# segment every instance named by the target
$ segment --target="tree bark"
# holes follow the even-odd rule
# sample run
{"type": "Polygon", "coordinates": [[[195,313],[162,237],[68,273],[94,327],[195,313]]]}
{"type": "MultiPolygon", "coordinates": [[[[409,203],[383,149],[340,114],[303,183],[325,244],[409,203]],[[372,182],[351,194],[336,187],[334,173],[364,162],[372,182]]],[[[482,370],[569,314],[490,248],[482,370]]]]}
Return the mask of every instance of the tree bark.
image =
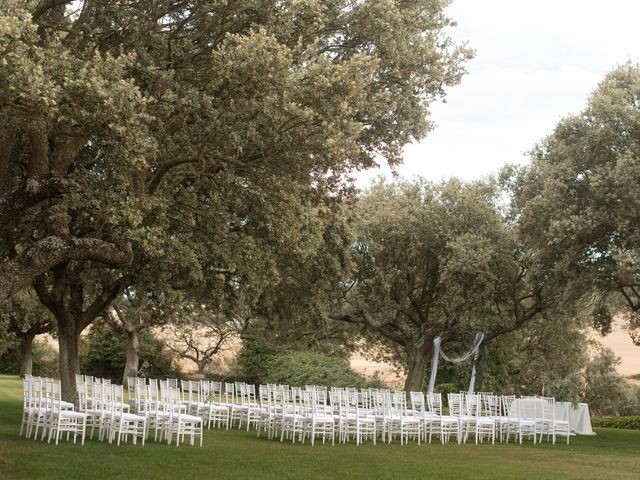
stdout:
{"type": "Polygon", "coordinates": [[[416,348],[412,348],[408,350],[408,361],[407,376],[405,382],[404,389],[407,393],[413,391],[422,391],[424,380],[426,367],[430,356],[431,350],[429,342],[424,342],[424,344],[416,348]]]}
{"type": "Polygon", "coordinates": [[[203,359],[197,362],[198,372],[198,374],[204,375],[204,371],[209,362],[208,362],[206,358],[203,358],[203,359]]]}
{"type": "Polygon", "coordinates": [[[138,375],[139,365],[139,338],[138,331],[133,327],[129,327],[125,329],[126,341],[126,361],[123,376],[122,384],[128,389],[128,377],[134,377],[138,375]]]}
{"type": "Polygon", "coordinates": [[[73,260],[93,260],[117,268],[123,268],[129,266],[133,260],[133,253],[130,244],[119,245],[95,238],[65,238],[54,236],[49,236],[35,243],[15,257],[0,264],[0,302],[4,301],[16,292],[32,283],[36,277],[48,271],[57,265],[73,260]]]}
{"type": "Polygon", "coordinates": [[[56,316],[58,327],[59,355],[59,370],[63,400],[68,402],[77,403],[77,392],[75,375],[80,373],[79,362],[79,342],[81,330],[79,328],[79,322],[69,312],[60,312],[56,316]]]}
{"type": "Polygon", "coordinates": [[[35,334],[31,333],[28,333],[21,335],[20,356],[20,377],[23,378],[27,375],[32,375],[33,359],[33,354],[32,350],[33,342],[35,334]]]}

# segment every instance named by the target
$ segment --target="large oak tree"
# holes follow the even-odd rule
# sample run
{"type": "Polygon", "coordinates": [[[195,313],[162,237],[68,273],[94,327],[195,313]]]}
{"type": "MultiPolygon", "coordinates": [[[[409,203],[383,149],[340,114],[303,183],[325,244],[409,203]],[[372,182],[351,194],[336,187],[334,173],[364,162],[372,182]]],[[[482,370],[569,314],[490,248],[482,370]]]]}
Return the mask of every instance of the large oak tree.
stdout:
{"type": "Polygon", "coordinates": [[[285,232],[295,240],[296,223],[281,222],[279,206],[292,204],[291,192],[301,192],[314,201],[346,191],[345,172],[373,165],[378,157],[397,164],[404,144],[428,133],[428,106],[460,80],[469,50],[453,43],[442,31],[451,23],[443,14],[443,1],[284,1],[92,0],[65,2],[50,0],[6,0],[0,8],[0,235],[0,302],[31,283],[57,320],[64,398],[74,397],[78,336],[144,270],[182,269],[187,278],[205,278],[219,270],[236,271],[241,251],[249,264],[275,255],[285,232]],[[234,248],[238,241],[249,242],[256,237],[264,255],[252,255],[259,250],[234,248]],[[226,264],[229,237],[235,258],[226,264]],[[211,242],[199,242],[205,234],[211,242]]]}
{"type": "Polygon", "coordinates": [[[433,184],[422,181],[375,185],[359,202],[353,258],[354,265],[350,278],[341,282],[342,292],[331,315],[334,319],[360,325],[365,335],[374,341],[374,348],[406,371],[405,391],[420,391],[433,349],[433,340],[440,336],[445,347],[469,348],[476,331],[484,331],[486,344],[503,335],[517,330],[544,312],[556,308],[564,287],[550,275],[535,250],[520,241],[516,230],[499,209],[499,192],[493,182],[464,183],[455,179],[439,184],[433,184]]]}
{"type": "Polygon", "coordinates": [[[604,332],[609,331],[614,313],[627,312],[632,334],[640,324],[640,196],[638,188],[640,181],[640,65],[629,63],[618,67],[608,74],[591,95],[584,110],[561,120],[552,133],[534,148],[530,165],[509,171],[514,204],[523,235],[541,251],[557,272],[582,283],[582,288],[577,290],[572,300],[579,303],[591,302],[592,322],[604,332]]]}

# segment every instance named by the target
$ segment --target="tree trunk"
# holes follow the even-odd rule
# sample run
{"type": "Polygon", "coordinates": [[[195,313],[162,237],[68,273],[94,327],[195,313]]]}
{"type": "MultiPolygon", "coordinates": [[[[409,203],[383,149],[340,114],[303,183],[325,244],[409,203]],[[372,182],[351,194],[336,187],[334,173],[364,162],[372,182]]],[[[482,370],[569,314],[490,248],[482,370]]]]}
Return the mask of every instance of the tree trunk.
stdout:
{"type": "Polygon", "coordinates": [[[139,365],[139,338],[138,331],[133,327],[129,327],[125,329],[126,341],[126,362],[123,374],[123,378],[122,382],[125,388],[128,387],[128,377],[134,377],[138,375],[139,365]]]}
{"type": "Polygon", "coordinates": [[[406,392],[415,391],[422,391],[424,381],[426,366],[430,356],[431,350],[429,342],[424,342],[423,346],[417,348],[413,348],[408,351],[408,355],[407,376],[405,382],[404,389],[406,392]]]}
{"type": "Polygon", "coordinates": [[[32,351],[33,341],[36,334],[27,333],[22,335],[21,334],[20,356],[21,360],[20,373],[20,377],[23,378],[27,375],[32,375],[33,359],[33,355],[32,351]]]}
{"type": "Polygon", "coordinates": [[[196,362],[197,364],[198,370],[198,374],[204,375],[204,371],[208,363],[209,362],[205,359],[203,359],[201,360],[196,362]]]}
{"type": "Polygon", "coordinates": [[[77,326],[78,322],[69,314],[57,318],[58,324],[59,358],[59,365],[62,394],[62,399],[66,401],[76,403],[77,399],[77,393],[75,375],[80,373],[79,362],[79,342],[80,332],[77,326]]]}

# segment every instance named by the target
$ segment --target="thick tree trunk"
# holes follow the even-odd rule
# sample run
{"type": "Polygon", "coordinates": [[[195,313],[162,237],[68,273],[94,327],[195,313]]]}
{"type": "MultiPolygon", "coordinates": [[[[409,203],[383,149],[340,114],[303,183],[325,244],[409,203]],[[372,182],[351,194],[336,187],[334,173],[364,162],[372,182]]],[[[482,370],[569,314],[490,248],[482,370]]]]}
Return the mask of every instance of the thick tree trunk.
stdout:
{"type": "Polygon", "coordinates": [[[431,348],[428,349],[429,343],[425,342],[426,346],[421,346],[417,348],[413,348],[408,351],[408,355],[407,376],[405,382],[404,389],[406,392],[417,391],[422,391],[424,380],[426,367],[430,357],[431,352],[431,348]]]}
{"type": "Polygon", "coordinates": [[[21,335],[20,356],[21,360],[20,367],[20,377],[23,378],[27,375],[32,375],[33,359],[33,354],[32,350],[33,342],[35,334],[25,333],[27,334],[21,335]]]}
{"type": "Polygon", "coordinates": [[[126,362],[123,374],[123,378],[122,382],[125,387],[128,387],[128,377],[134,377],[138,375],[139,365],[139,337],[138,332],[134,327],[125,328],[126,340],[126,362]]]}
{"type": "Polygon", "coordinates": [[[63,400],[70,402],[76,403],[77,399],[77,393],[75,375],[80,373],[79,362],[79,342],[80,332],[77,326],[77,321],[70,315],[65,315],[57,318],[58,324],[59,358],[59,372],[60,376],[63,400]]]}

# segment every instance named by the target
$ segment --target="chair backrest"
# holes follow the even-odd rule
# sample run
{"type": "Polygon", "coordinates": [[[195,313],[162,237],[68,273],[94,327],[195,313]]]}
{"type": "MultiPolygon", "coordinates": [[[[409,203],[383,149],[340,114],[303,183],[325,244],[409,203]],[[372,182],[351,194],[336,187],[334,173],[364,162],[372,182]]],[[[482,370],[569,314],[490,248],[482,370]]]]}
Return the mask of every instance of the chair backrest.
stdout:
{"type": "Polygon", "coordinates": [[[533,419],[540,418],[540,412],[542,403],[539,399],[535,398],[528,397],[526,398],[522,398],[518,400],[518,414],[519,418],[526,419],[533,419]]]}
{"type": "Polygon", "coordinates": [[[502,415],[501,410],[501,400],[499,396],[495,395],[487,395],[482,395],[483,413],[485,416],[492,417],[496,418],[502,415]]]}
{"type": "Polygon", "coordinates": [[[430,412],[435,415],[442,415],[442,397],[441,393],[428,393],[426,396],[429,409],[430,412]]]}
{"type": "Polygon", "coordinates": [[[411,406],[413,410],[419,413],[425,413],[425,398],[422,392],[411,391],[410,396],[411,406]]]}
{"type": "Polygon", "coordinates": [[[546,420],[550,420],[555,422],[555,397],[540,397],[540,411],[541,409],[540,415],[542,419],[546,420]]]}
{"type": "Polygon", "coordinates": [[[513,416],[517,416],[517,412],[513,411],[512,407],[515,400],[515,395],[504,395],[501,397],[502,409],[502,415],[506,417],[513,416]]]}
{"type": "Polygon", "coordinates": [[[235,403],[235,388],[234,383],[229,382],[225,382],[224,385],[224,394],[226,403],[235,403]]]}
{"type": "Polygon", "coordinates": [[[168,386],[173,389],[177,389],[178,387],[178,380],[176,379],[167,379],[166,381],[168,386]]]}
{"type": "Polygon", "coordinates": [[[482,412],[482,404],[481,395],[477,394],[468,394],[464,396],[465,406],[465,411],[467,416],[474,417],[479,417],[482,412]]]}
{"type": "Polygon", "coordinates": [[[462,416],[463,406],[463,395],[458,393],[448,393],[448,400],[449,412],[451,416],[462,416]]]}

